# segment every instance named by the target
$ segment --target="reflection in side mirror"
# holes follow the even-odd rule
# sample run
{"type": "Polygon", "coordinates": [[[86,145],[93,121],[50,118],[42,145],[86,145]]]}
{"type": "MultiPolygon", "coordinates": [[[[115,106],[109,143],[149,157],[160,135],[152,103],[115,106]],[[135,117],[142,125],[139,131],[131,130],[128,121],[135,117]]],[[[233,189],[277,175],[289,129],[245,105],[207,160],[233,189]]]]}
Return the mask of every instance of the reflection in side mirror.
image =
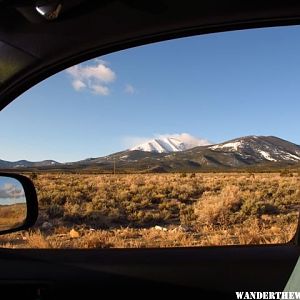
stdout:
{"type": "Polygon", "coordinates": [[[27,213],[27,208],[26,201],[25,192],[21,183],[17,179],[3,176],[0,179],[0,231],[12,229],[17,228],[23,225],[26,219],[27,213]]]}
{"type": "Polygon", "coordinates": [[[21,175],[13,174],[6,174],[0,173],[0,234],[12,232],[19,230],[28,228],[34,224],[36,220],[37,216],[37,202],[36,193],[33,185],[31,181],[26,177],[21,175]]]}

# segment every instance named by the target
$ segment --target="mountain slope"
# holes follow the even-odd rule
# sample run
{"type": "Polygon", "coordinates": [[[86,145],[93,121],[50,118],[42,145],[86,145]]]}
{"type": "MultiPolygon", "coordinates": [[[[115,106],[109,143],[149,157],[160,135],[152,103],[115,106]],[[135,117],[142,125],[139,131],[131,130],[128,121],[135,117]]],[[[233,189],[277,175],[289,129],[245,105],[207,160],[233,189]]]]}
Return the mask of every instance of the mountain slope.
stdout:
{"type": "Polygon", "coordinates": [[[151,140],[148,142],[141,144],[130,149],[132,151],[136,150],[148,152],[165,153],[183,151],[188,149],[186,144],[183,142],[177,139],[173,138],[163,138],[159,139],[155,139],[151,140]]]}
{"type": "Polygon", "coordinates": [[[203,139],[196,138],[190,135],[185,133],[186,134],[181,134],[174,136],[162,137],[150,140],[146,142],[136,146],[128,150],[134,151],[136,150],[148,152],[165,153],[177,152],[182,151],[198,146],[203,146],[212,144],[208,141],[203,139]]]}
{"type": "Polygon", "coordinates": [[[256,162],[266,161],[279,162],[300,162],[300,146],[279,138],[272,136],[247,136],[216,145],[210,146],[209,149],[219,152],[233,152],[238,154],[242,159],[251,161],[253,160],[256,162]]]}
{"type": "Polygon", "coordinates": [[[5,169],[17,168],[21,168],[44,167],[49,167],[58,166],[62,164],[52,160],[46,160],[38,162],[33,162],[25,160],[21,160],[13,162],[2,160],[0,160],[0,168],[5,169]]]}
{"type": "MultiPolygon", "coordinates": [[[[133,150],[137,148],[135,147],[129,150],[116,153],[103,157],[86,160],[80,162],[80,167],[89,167],[111,171],[114,164],[118,171],[146,171],[160,172],[189,170],[198,171],[209,169],[226,169],[253,166],[283,166],[293,164],[300,162],[300,146],[276,137],[270,136],[248,136],[239,138],[218,144],[205,146],[200,146],[185,150],[168,152],[147,151],[149,148],[145,150],[133,150]]],[[[79,162],[74,164],[79,166],[79,162]]]]}
{"type": "Polygon", "coordinates": [[[32,162],[24,161],[12,162],[0,161],[0,168],[34,168],[49,169],[54,168],[74,170],[85,169],[91,169],[106,172],[111,172],[115,169],[118,172],[164,172],[214,170],[251,167],[284,167],[298,164],[300,167],[300,146],[285,140],[272,136],[245,136],[214,145],[199,146],[184,150],[185,145],[180,141],[175,141],[167,137],[163,144],[160,140],[157,145],[153,144],[154,149],[149,146],[149,142],[142,147],[140,145],[129,150],[118,152],[102,157],[88,159],[71,163],[61,164],[54,161],[32,162]]]}

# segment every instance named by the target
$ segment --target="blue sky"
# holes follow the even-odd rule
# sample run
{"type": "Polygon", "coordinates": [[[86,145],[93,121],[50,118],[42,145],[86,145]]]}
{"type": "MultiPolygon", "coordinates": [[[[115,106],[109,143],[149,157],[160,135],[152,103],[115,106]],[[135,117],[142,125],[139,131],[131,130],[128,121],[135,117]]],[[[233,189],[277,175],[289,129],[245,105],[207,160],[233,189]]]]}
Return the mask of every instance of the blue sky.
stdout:
{"type": "Polygon", "coordinates": [[[299,124],[300,94],[300,26],[293,26],[230,32],[198,36],[143,46],[103,56],[57,74],[37,85],[22,95],[0,113],[1,139],[0,158],[12,161],[23,159],[34,161],[53,159],[63,162],[101,156],[125,149],[149,138],[161,135],[188,133],[193,136],[219,142],[246,135],[274,135],[300,144],[299,124]]]}
{"type": "Polygon", "coordinates": [[[0,205],[10,205],[18,203],[26,203],[25,194],[24,195],[24,190],[21,183],[17,180],[16,179],[2,176],[0,179],[0,205]]]}

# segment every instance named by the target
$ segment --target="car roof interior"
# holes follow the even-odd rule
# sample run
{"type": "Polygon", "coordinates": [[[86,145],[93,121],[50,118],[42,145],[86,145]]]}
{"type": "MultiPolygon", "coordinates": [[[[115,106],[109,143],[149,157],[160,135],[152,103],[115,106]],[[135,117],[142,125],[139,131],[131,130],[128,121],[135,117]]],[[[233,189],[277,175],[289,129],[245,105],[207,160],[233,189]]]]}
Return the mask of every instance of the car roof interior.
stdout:
{"type": "Polygon", "coordinates": [[[0,73],[1,87],[0,94],[1,98],[0,107],[2,108],[18,95],[33,85],[51,75],[65,68],[80,62],[100,55],[143,44],[185,36],[239,29],[270,26],[298,24],[300,17],[300,5],[295,1],[238,1],[232,0],[224,2],[216,1],[189,1],[183,2],[166,0],[149,2],[132,0],[104,1],[65,0],[61,14],[57,20],[48,21],[38,14],[35,5],[36,1],[9,1],[1,0],[0,5],[0,24],[1,58],[0,66],[5,61],[14,59],[14,67],[11,66],[12,71],[5,75],[0,73]]]}

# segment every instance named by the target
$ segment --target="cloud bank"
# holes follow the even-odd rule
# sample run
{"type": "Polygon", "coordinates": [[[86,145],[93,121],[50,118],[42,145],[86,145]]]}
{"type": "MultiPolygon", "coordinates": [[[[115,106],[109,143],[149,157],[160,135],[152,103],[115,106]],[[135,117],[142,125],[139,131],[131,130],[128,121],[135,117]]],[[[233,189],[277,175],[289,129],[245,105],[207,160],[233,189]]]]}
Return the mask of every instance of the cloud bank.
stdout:
{"type": "Polygon", "coordinates": [[[25,197],[23,189],[15,186],[15,185],[8,183],[0,187],[0,199],[15,198],[20,198],[25,197]]]}
{"type": "Polygon", "coordinates": [[[97,58],[92,65],[85,65],[81,64],[70,67],[66,71],[71,77],[72,82],[71,83],[75,91],[87,90],[96,95],[106,96],[110,94],[109,84],[110,84],[116,80],[116,74],[112,69],[108,67],[106,62],[97,58]]]}

